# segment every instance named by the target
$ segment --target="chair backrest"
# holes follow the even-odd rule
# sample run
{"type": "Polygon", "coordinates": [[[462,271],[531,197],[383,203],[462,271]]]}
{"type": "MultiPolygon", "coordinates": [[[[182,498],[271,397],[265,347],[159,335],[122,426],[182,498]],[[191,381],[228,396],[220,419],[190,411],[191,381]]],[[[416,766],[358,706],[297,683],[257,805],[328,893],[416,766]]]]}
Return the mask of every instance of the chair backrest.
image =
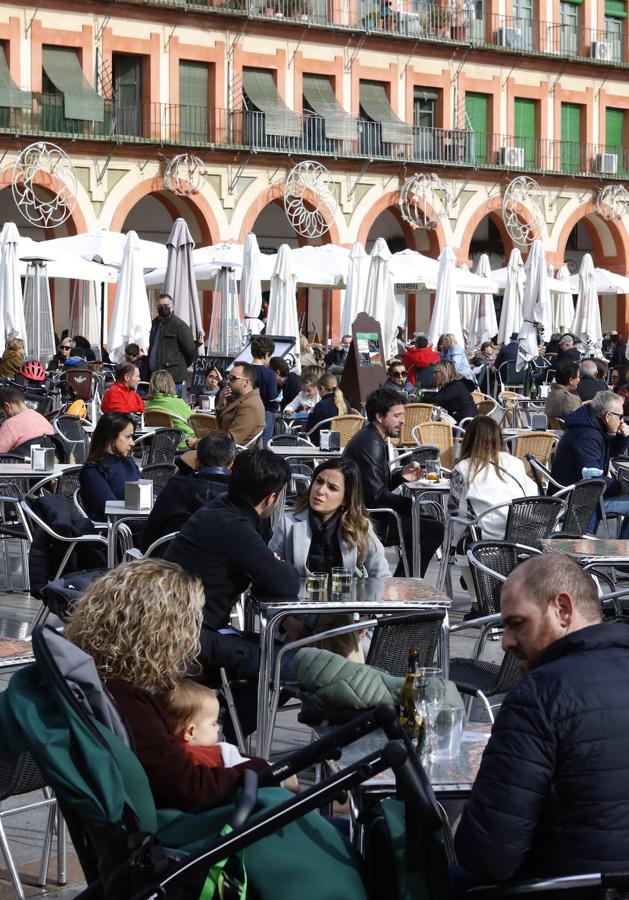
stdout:
{"type": "Polygon", "coordinates": [[[499,375],[503,384],[508,386],[513,385],[519,386],[524,384],[525,378],[527,371],[526,367],[519,371],[517,371],[515,361],[508,360],[508,361],[502,363],[499,368],[499,375]]]}
{"type": "Polygon", "coordinates": [[[424,367],[413,367],[416,387],[425,388],[432,388],[434,385],[435,367],[434,363],[424,367]]]}
{"type": "Polygon", "coordinates": [[[330,430],[340,432],[340,441],[341,449],[345,447],[351,438],[361,430],[365,423],[365,419],[360,415],[348,414],[333,417],[330,424],[330,430]]]}
{"type": "Polygon", "coordinates": [[[417,462],[423,467],[427,461],[440,461],[440,452],[438,447],[431,445],[421,445],[409,451],[404,452],[398,459],[394,461],[397,465],[397,462],[406,464],[410,462],[417,462]]]}
{"type": "Polygon", "coordinates": [[[145,426],[161,428],[172,428],[174,423],[171,415],[163,410],[145,410],[143,418],[145,426]]]}
{"type": "Polygon", "coordinates": [[[411,648],[416,648],[420,666],[430,666],[433,662],[438,641],[445,614],[443,610],[428,610],[393,616],[384,616],[380,618],[373,635],[366,661],[368,665],[380,668],[395,676],[405,676],[408,666],[408,653],[411,648]]]}
{"type": "Polygon", "coordinates": [[[177,470],[177,466],[173,464],[163,464],[159,463],[146,466],[142,469],[142,478],[153,481],[153,496],[156,498],[177,470]]]}
{"type": "Polygon", "coordinates": [[[497,404],[495,400],[490,398],[480,400],[477,404],[477,410],[480,415],[491,415],[497,407],[497,404]]]}
{"type": "Polygon", "coordinates": [[[518,657],[510,650],[504,653],[501,665],[498,674],[498,678],[492,694],[504,694],[509,692],[517,683],[520,679],[522,673],[520,669],[518,657]]]}
{"type": "Polygon", "coordinates": [[[149,440],[143,444],[142,468],[156,463],[173,465],[179,444],[182,439],[182,433],[179,429],[169,428],[160,428],[151,435],[149,440]]]}
{"type": "Polygon", "coordinates": [[[198,412],[191,414],[188,421],[193,430],[196,437],[201,438],[213,432],[217,431],[217,422],[215,414],[207,412],[198,412]]]}
{"type": "Polygon", "coordinates": [[[53,425],[61,441],[67,449],[68,453],[73,455],[76,463],[85,463],[89,450],[90,438],[77,417],[69,415],[60,415],[53,421],[53,425]]]}
{"type": "Polygon", "coordinates": [[[77,398],[88,402],[93,399],[96,389],[101,382],[97,375],[88,369],[79,369],[75,368],[63,372],[60,380],[65,381],[72,390],[77,398]]]}
{"type": "Polygon", "coordinates": [[[42,774],[31,754],[27,751],[17,755],[0,751],[0,802],[10,797],[41,789],[47,785],[42,774]]]}
{"type": "Polygon", "coordinates": [[[591,519],[593,515],[599,512],[601,499],[606,488],[606,482],[600,478],[593,478],[577,482],[567,496],[568,505],[562,525],[562,532],[569,533],[585,534],[591,519]]]}
{"type": "Polygon", "coordinates": [[[549,427],[554,430],[565,430],[565,420],[559,417],[550,416],[548,417],[549,427]]]}
{"type": "Polygon", "coordinates": [[[566,510],[566,504],[560,499],[553,497],[534,497],[532,498],[520,498],[513,500],[509,506],[505,534],[505,541],[514,541],[536,549],[542,549],[540,543],[542,539],[555,530],[560,516],[566,510]]]}
{"type": "Polygon", "coordinates": [[[526,454],[531,454],[544,465],[548,466],[557,443],[557,437],[553,432],[547,431],[532,431],[518,434],[515,440],[513,448],[513,455],[525,461],[525,467],[528,475],[532,476],[531,468],[526,459],[526,454]]]}
{"type": "Polygon", "coordinates": [[[432,416],[433,406],[428,403],[409,403],[405,405],[405,422],[401,430],[399,440],[399,444],[413,444],[412,431],[414,427],[422,423],[430,421],[432,416]]]}
{"type": "Polygon", "coordinates": [[[478,541],[471,544],[467,552],[467,557],[469,562],[478,604],[482,615],[492,615],[500,612],[500,591],[506,578],[520,562],[536,554],[534,549],[521,544],[508,541],[478,541]]]}
{"type": "Polygon", "coordinates": [[[482,391],[478,390],[474,390],[471,392],[471,396],[477,407],[481,401],[486,398],[482,391]]]}
{"type": "Polygon", "coordinates": [[[438,447],[440,452],[441,461],[444,466],[450,469],[454,467],[455,463],[454,443],[452,427],[447,422],[431,422],[422,423],[414,429],[414,434],[419,436],[419,442],[423,445],[430,445],[438,447]]]}
{"type": "Polygon", "coordinates": [[[304,436],[296,434],[283,434],[281,435],[277,435],[269,439],[267,446],[269,448],[282,446],[285,447],[307,446],[309,447],[314,446],[310,440],[304,436]]]}
{"type": "Polygon", "coordinates": [[[238,452],[249,449],[254,449],[259,447],[261,438],[264,430],[260,430],[257,434],[253,435],[253,437],[243,445],[237,444],[237,450],[238,452]]]}

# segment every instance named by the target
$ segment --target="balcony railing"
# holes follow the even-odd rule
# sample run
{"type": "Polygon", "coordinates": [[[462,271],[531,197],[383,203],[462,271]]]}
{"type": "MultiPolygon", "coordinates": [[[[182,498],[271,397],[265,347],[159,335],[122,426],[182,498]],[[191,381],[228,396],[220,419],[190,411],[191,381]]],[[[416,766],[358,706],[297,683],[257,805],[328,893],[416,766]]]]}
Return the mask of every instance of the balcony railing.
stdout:
{"type": "MultiPolygon", "coordinates": [[[[245,110],[236,111],[157,103],[128,104],[105,100],[103,122],[91,122],[65,118],[62,97],[56,95],[34,94],[31,106],[24,108],[0,108],[0,133],[123,143],[153,143],[200,150],[204,148],[247,150],[258,153],[272,153],[412,163],[427,165],[582,175],[612,178],[629,178],[629,149],[617,147],[476,132],[462,129],[446,129],[411,126],[398,128],[397,141],[384,139],[382,126],[376,122],[358,119],[350,120],[345,140],[326,136],[325,119],[312,114],[288,114],[285,129],[274,116],[273,128],[267,126],[265,113],[245,110]]],[[[388,125],[384,137],[391,137],[392,126],[388,125]]]]}

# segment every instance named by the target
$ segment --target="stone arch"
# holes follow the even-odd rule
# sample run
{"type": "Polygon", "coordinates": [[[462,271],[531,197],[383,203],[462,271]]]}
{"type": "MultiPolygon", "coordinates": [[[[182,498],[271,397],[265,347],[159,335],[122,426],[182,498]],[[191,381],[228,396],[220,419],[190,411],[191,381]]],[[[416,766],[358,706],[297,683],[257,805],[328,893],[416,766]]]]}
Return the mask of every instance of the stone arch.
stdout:
{"type": "MultiPolygon", "coordinates": [[[[283,205],[284,191],[284,183],[272,185],[262,191],[249,205],[240,230],[238,241],[243,244],[247,235],[251,232],[256,221],[259,216],[267,206],[273,203],[279,206],[283,205]]],[[[330,223],[326,221],[330,226],[327,233],[321,236],[322,243],[329,243],[338,244],[340,240],[338,225],[333,219],[330,223]]],[[[315,198],[310,191],[306,191],[305,198],[314,205],[315,198]]],[[[296,233],[296,238],[301,246],[308,242],[306,238],[296,233]]]]}
{"type": "MultiPolygon", "coordinates": [[[[356,239],[365,245],[371,228],[381,213],[388,210],[392,213],[399,223],[409,248],[416,249],[415,231],[409,223],[403,219],[399,206],[399,191],[393,191],[379,197],[366,213],[361,222],[356,239]]],[[[429,240],[431,255],[437,256],[446,244],[445,234],[442,223],[439,222],[436,229],[427,232],[429,240]]],[[[431,209],[426,209],[430,214],[435,212],[431,209]]]]}
{"type": "MultiPolygon", "coordinates": [[[[75,234],[87,231],[87,220],[80,205],[78,192],[75,198],[76,202],[73,211],[64,224],[70,234],[75,234]]],[[[42,176],[36,174],[35,183],[45,191],[52,193],[51,188],[58,189],[64,186],[53,175],[45,180],[42,176]]],[[[13,170],[13,166],[9,166],[0,172],[0,190],[6,189],[11,190],[13,170]]],[[[41,229],[42,235],[46,238],[53,237],[52,233],[55,229],[50,227],[41,229]]],[[[19,232],[20,226],[20,220],[16,221],[19,232]]],[[[21,221],[28,221],[22,218],[21,221]]]]}

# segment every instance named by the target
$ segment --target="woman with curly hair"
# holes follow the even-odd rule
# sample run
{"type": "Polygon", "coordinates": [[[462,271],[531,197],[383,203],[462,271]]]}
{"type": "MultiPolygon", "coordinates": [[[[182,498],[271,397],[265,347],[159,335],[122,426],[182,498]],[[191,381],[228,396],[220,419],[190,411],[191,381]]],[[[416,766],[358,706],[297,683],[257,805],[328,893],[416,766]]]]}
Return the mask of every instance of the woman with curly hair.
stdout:
{"type": "Polygon", "coordinates": [[[162,699],[177,687],[194,666],[200,649],[200,635],[205,597],[201,581],[187,573],[177,564],[154,558],[120,565],[93,583],[87,591],[80,605],[71,615],[64,636],[94,658],[96,667],[123,714],[131,731],[136,753],[147,774],[157,806],[191,810],[221,794],[230,793],[242,784],[242,770],[249,767],[261,771],[268,765],[262,760],[254,759],[233,768],[210,768],[194,764],[170,730],[162,699]]]}

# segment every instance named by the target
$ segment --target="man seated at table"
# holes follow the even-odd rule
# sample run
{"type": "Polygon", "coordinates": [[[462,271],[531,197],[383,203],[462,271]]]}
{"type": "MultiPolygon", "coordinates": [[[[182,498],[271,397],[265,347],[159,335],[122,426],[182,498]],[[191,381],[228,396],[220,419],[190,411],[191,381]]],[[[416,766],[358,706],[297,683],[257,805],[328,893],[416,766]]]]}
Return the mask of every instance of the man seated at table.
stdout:
{"type": "Polygon", "coordinates": [[[578,364],[574,362],[567,362],[558,367],[555,376],[555,381],[551,383],[549,392],[545,402],[545,412],[548,417],[560,418],[564,420],[572,412],[581,406],[582,402],[577,391],[580,380],[580,373],[578,364]]]}
{"type": "MultiPolygon", "coordinates": [[[[22,445],[41,437],[46,437],[54,434],[54,429],[51,423],[39,413],[27,407],[24,394],[19,388],[11,386],[1,386],[0,391],[0,408],[6,419],[0,427],[0,453],[9,453],[22,445]]],[[[43,442],[48,446],[52,446],[51,441],[47,440],[43,442]]]]}
{"type": "Polygon", "coordinates": [[[559,341],[559,353],[554,361],[554,365],[557,369],[562,365],[568,362],[579,362],[581,357],[579,352],[574,344],[574,337],[570,334],[564,334],[559,341]]]}
{"type": "Polygon", "coordinates": [[[515,878],[569,875],[625,869],[629,844],[629,721],[629,630],[625,624],[603,623],[595,583],[571,558],[554,553],[530,558],[515,569],[502,587],[501,616],[504,624],[503,649],[515,652],[524,676],[507,695],[496,718],[469,801],[465,805],[455,842],[458,860],[464,868],[485,883],[515,878]]]}
{"type": "MultiPolygon", "coordinates": [[[[618,480],[608,475],[610,458],[624,454],[629,444],[629,427],[623,420],[623,399],[609,390],[597,393],[590,404],[582,406],[567,417],[564,431],[556,450],[551,469],[552,478],[563,485],[570,485],[584,478],[583,468],[598,470],[607,483],[604,499],[605,513],[618,513],[624,516],[620,537],[624,539],[629,538],[629,496],[622,495],[622,485],[618,480]]],[[[594,530],[594,522],[588,530],[594,530]]]]}
{"type": "Polygon", "coordinates": [[[254,386],[256,381],[256,367],[240,362],[234,365],[226,380],[228,385],[220,394],[216,413],[218,430],[227,432],[237,444],[243,445],[265,429],[265,411],[259,389],[254,386]]]}
{"type": "MultiPolygon", "coordinates": [[[[235,443],[230,436],[222,432],[214,432],[200,439],[195,450],[187,451],[178,461],[180,471],[173,476],[158,495],[138,542],[141,549],[146,550],[153,542],[170,533],[179,531],[199,508],[209,501],[227,494],[230,472],[236,453],[235,443]]],[[[158,548],[154,555],[162,555],[163,548],[158,548]]]]}
{"type": "Polygon", "coordinates": [[[140,380],[140,370],[136,364],[124,361],[117,366],[114,373],[115,381],[105,393],[101,403],[101,409],[103,413],[112,412],[118,412],[130,414],[140,414],[144,412],[145,404],[144,400],[138,395],[137,390],[140,380]]]}
{"type": "MultiPolygon", "coordinates": [[[[410,498],[393,493],[394,489],[405,481],[414,482],[421,476],[422,471],[418,463],[411,463],[393,473],[389,470],[388,451],[388,438],[398,438],[405,419],[404,401],[400,394],[386,388],[379,388],[367,397],[366,405],[367,425],[348,442],[343,455],[355,461],[361,472],[366,508],[389,508],[401,515],[404,542],[409,565],[411,565],[413,541],[411,512],[412,502],[410,498]]],[[[421,558],[421,575],[423,576],[430,561],[443,539],[443,526],[435,519],[422,516],[420,532],[421,558]]],[[[373,518],[378,535],[385,546],[399,545],[399,534],[392,516],[375,514],[373,518]]],[[[401,559],[394,575],[401,577],[404,573],[401,559]]]]}
{"type": "Polygon", "coordinates": [[[599,377],[599,369],[596,361],[592,359],[586,359],[581,364],[580,368],[581,378],[577,386],[577,393],[582,402],[592,400],[595,395],[601,391],[607,391],[608,387],[607,382],[599,377]]]}
{"type": "MultiPolygon", "coordinates": [[[[201,660],[205,666],[226,668],[235,677],[255,680],[259,670],[260,648],[257,636],[241,633],[230,628],[230,613],[235,600],[250,587],[261,593],[275,597],[296,598],[301,584],[297,571],[291,564],[281,560],[267,547],[260,531],[262,522],[272,514],[281,491],[290,479],[290,469],[285,460],[268,450],[248,450],[241,453],[235,458],[226,496],[209,502],[193,514],[164,554],[166,559],[179,563],[186,571],[199,577],[203,583],[205,591],[204,625],[201,637],[201,660]]],[[[239,705],[243,727],[248,732],[255,727],[255,700],[250,693],[239,705]]]]}

